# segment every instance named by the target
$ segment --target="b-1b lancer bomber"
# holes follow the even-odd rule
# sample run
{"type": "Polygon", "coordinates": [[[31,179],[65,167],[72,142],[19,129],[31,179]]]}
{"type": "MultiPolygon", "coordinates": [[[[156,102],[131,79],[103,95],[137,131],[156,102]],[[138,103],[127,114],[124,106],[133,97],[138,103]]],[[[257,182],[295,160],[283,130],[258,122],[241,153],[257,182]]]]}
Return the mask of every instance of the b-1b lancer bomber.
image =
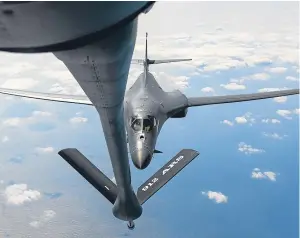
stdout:
{"type": "Polygon", "coordinates": [[[205,97],[188,97],[178,90],[171,92],[166,92],[162,89],[149,69],[149,65],[192,60],[183,59],[152,60],[148,58],[147,34],[146,37],[145,58],[141,60],[132,59],[137,30],[137,18],[140,13],[147,13],[153,7],[153,2],[81,2],[75,3],[59,2],[33,2],[16,5],[5,4],[3,12],[5,20],[5,30],[0,29],[0,51],[26,53],[51,52],[64,63],[87,96],[42,93],[1,88],[0,93],[43,100],[90,105],[94,106],[99,114],[115,177],[116,185],[75,148],[62,149],[58,154],[62,157],[113,205],[113,213],[115,217],[128,222],[128,229],[134,229],[134,221],[142,215],[142,205],[154,194],[188,164],[200,154],[196,150],[183,149],[143,184],[138,189],[136,194],[131,186],[131,176],[128,155],[128,145],[132,161],[136,168],[142,170],[149,166],[154,153],[161,153],[156,148],[157,138],[165,122],[170,118],[182,118],[186,116],[189,107],[238,102],[278,97],[299,94],[299,89],[249,94],[205,97]],[[143,64],[143,71],[132,86],[125,94],[128,72],[131,63],[143,64]],[[105,14],[109,11],[114,14],[105,14]],[[61,29],[64,24],[67,28],[61,29]],[[36,24],[43,21],[42,25],[36,24]],[[80,12],[81,18],[77,17],[80,12]]]}
{"type": "MultiPolygon", "coordinates": [[[[153,64],[158,64],[185,61],[192,59],[177,59],[155,60],[148,59],[147,32],[146,39],[145,60],[133,59],[132,63],[143,65],[143,71],[132,86],[127,90],[124,101],[124,123],[127,134],[127,140],[133,164],[139,169],[144,170],[150,163],[154,153],[163,153],[155,149],[156,141],[164,123],[170,118],[182,118],[186,116],[189,107],[238,102],[270,98],[291,95],[300,93],[298,89],[286,90],[271,92],[226,96],[198,97],[188,97],[178,90],[171,92],[165,92],[160,86],[153,75],[149,70],[149,66],[153,64]]],[[[137,207],[142,204],[167,182],[173,177],[199,154],[196,150],[184,149],[138,189],[136,199],[132,199],[138,204],[129,206],[126,202],[123,208],[129,210],[137,207]]],[[[92,164],[76,149],[64,149],[58,153],[110,201],[115,203],[118,196],[118,188],[100,171],[92,164]]],[[[77,103],[89,105],[94,105],[87,97],[83,96],[43,93],[39,93],[26,91],[5,89],[1,88],[0,93],[32,98],[72,103],[77,103]]],[[[134,228],[132,216],[129,221],[129,228],[134,228]]],[[[122,165],[118,165],[117,171],[122,171],[122,165]]],[[[126,201],[125,193],[123,199],[126,201]]],[[[116,172],[114,176],[119,176],[116,172]]],[[[114,212],[119,213],[116,209],[114,212]]]]}

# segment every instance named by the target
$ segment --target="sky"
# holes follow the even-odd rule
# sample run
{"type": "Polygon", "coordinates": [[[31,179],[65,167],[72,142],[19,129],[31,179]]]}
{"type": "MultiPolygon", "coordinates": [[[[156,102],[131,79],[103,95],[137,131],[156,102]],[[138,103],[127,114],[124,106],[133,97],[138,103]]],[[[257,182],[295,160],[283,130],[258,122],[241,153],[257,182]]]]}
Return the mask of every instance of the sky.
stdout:
{"type": "MultiPolygon", "coordinates": [[[[299,95],[249,102],[190,108],[186,118],[169,120],[164,126],[158,139],[157,148],[165,153],[154,157],[151,164],[146,170],[138,171],[131,164],[134,188],[136,188],[183,148],[190,148],[201,152],[197,158],[144,205],[143,216],[138,220],[134,231],[129,231],[123,222],[115,219],[111,212],[111,205],[57,155],[58,150],[70,147],[77,148],[112,179],[113,175],[99,117],[93,107],[42,101],[0,95],[0,237],[107,237],[185,237],[222,238],[249,237],[266,238],[299,237],[299,208],[298,204],[299,186],[299,95]]],[[[134,58],[141,58],[144,54],[145,31],[149,33],[148,51],[150,59],[193,58],[190,62],[150,66],[151,70],[165,91],[180,90],[188,96],[206,96],[249,93],[295,88],[299,88],[299,2],[157,2],[148,14],[140,16],[134,58]]],[[[0,87],[69,94],[84,94],[63,63],[50,54],[27,55],[0,53],[0,87]]],[[[142,71],[141,66],[132,65],[128,80],[128,88],[142,71]]]]}

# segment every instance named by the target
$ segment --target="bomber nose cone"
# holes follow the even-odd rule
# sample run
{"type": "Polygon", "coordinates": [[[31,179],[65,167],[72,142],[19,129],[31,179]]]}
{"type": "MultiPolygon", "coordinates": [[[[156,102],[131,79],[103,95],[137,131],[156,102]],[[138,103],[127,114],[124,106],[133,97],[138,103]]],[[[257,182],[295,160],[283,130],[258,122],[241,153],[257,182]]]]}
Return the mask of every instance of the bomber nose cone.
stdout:
{"type": "Polygon", "coordinates": [[[141,169],[141,170],[146,168],[150,163],[152,158],[150,151],[144,148],[140,149],[138,149],[134,151],[133,151],[132,155],[132,159],[134,164],[136,168],[141,169]]]}

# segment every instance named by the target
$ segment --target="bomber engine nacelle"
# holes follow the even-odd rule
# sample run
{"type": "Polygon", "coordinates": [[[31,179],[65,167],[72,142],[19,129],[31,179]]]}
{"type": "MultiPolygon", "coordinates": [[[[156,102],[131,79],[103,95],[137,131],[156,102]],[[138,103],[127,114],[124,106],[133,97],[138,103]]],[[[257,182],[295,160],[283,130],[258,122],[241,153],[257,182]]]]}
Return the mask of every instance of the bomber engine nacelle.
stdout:
{"type": "Polygon", "coordinates": [[[183,109],[180,111],[176,113],[172,116],[170,117],[173,118],[182,118],[186,117],[188,110],[188,108],[184,108],[186,109],[183,109]]]}

